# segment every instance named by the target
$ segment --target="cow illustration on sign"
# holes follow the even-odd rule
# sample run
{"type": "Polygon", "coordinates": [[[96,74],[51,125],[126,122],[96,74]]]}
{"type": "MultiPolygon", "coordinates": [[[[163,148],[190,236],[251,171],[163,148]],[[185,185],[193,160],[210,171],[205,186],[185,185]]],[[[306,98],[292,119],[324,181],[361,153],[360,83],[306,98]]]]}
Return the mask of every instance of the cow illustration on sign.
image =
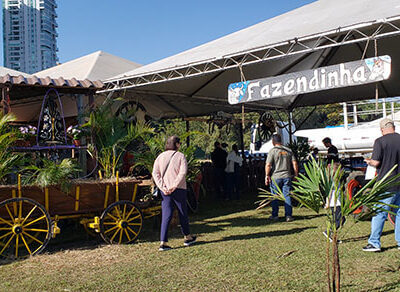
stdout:
{"type": "Polygon", "coordinates": [[[233,83],[228,86],[228,95],[229,103],[231,104],[235,104],[241,101],[245,94],[246,93],[249,82],[250,81],[245,81],[247,82],[241,82],[233,83]]]}
{"type": "Polygon", "coordinates": [[[385,56],[375,58],[367,60],[366,59],[366,63],[368,67],[371,71],[370,80],[383,79],[387,79],[389,76],[391,71],[390,64],[390,58],[389,60],[385,60],[385,56]]]}

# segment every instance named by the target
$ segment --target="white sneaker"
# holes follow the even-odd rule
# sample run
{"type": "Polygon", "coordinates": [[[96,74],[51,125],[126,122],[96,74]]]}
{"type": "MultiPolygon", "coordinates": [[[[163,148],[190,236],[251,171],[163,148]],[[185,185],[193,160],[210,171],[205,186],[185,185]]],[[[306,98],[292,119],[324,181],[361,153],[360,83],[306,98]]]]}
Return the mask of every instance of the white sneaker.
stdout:
{"type": "Polygon", "coordinates": [[[195,243],[197,239],[197,236],[192,236],[192,239],[188,240],[185,240],[184,242],[184,246],[189,246],[195,243]]]}
{"type": "Polygon", "coordinates": [[[363,251],[370,252],[380,252],[381,250],[381,248],[378,248],[374,246],[371,244],[367,244],[367,246],[363,247],[363,251]]]}

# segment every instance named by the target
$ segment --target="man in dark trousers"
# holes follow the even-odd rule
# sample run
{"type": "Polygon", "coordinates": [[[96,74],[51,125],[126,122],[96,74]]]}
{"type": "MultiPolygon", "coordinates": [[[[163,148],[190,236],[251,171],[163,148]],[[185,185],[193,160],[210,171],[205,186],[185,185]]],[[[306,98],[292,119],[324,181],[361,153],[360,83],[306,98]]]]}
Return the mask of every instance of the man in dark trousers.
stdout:
{"type": "MultiPolygon", "coordinates": [[[[296,178],[298,174],[298,166],[297,161],[291,150],[287,147],[283,146],[281,136],[275,133],[272,137],[273,148],[268,153],[266,164],[266,173],[265,184],[270,186],[271,192],[276,194],[278,186],[281,189],[285,198],[285,216],[287,222],[293,221],[291,199],[289,194],[291,189],[293,174],[296,178]],[[293,167],[294,174],[292,171],[293,167]]],[[[278,213],[279,209],[277,200],[271,201],[272,211],[271,220],[278,221],[278,213]]]]}
{"type": "MultiPolygon", "coordinates": [[[[395,132],[395,126],[392,120],[385,118],[380,121],[380,126],[382,137],[375,140],[371,159],[365,159],[366,163],[377,168],[377,174],[378,172],[377,180],[382,179],[396,164],[397,166],[391,174],[391,176],[397,175],[400,171],[400,135],[395,132]]],[[[380,240],[385,221],[388,215],[387,211],[380,211],[371,219],[371,232],[367,246],[363,247],[363,251],[376,252],[381,251],[381,244],[380,240]]],[[[386,198],[381,202],[388,204],[400,205],[400,190],[398,186],[396,186],[388,191],[395,193],[392,197],[386,198]]],[[[395,233],[395,239],[397,242],[398,248],[400,251],[400,209],[398,209],[396,218],[395,233]]],[[[389,210],[389,206],[381,205],[380,207],[386,210],[389,210]]]]}
{"type": "Polygon", "coordinates": [[[334,163],[338,163],[340,162],[339,157],[338,150],[333,144],[332,146],[331,138],[327,137],[322,140],[322,141],[325,147],[328,148],[327,155],[327,159],[328,165],[330,165],[334,163]]]}
{"type": "Polygon", "coordinates": [[[222,149],[221,145],[218,141],[214,143],[215,148],[213,152],[211,154],[211,158],[214,168],[214,186],[217,193],[219,199],[222,199],[224,195],[225,191],[225,170],[227,162],[226,160],[227,156],[227,152],[226,151],[222,149]]]}

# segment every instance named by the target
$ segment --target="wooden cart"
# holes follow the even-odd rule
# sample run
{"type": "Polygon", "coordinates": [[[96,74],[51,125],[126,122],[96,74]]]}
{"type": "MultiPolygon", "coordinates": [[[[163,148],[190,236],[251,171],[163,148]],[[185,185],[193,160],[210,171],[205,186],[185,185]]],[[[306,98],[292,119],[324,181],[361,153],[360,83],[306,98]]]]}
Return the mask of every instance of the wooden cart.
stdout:
{"type": "Polygon", "coordinates": [[[68,192],[64,192],[57,186],[52,186],[44,189],[33,186],[21,186],[19,176],[17,185],[10,185],[0,186],[0,257],[15,259],[30,256],[41,252],[46,246],[51,238],[56,236],[60,231],[58,220],[74,218],[80,220],[86,229],[91,229],[99,233],[105,242],[112,244],[119,244],[130,243],[137,239],[142,229],[143,219],[160,214],[161,210],[159,205],[145,208],[141,208],[135,203],[138,187],[142,182],[133,178],[117,178],[113,180],[81,180],[73,181],[68,192]]]}

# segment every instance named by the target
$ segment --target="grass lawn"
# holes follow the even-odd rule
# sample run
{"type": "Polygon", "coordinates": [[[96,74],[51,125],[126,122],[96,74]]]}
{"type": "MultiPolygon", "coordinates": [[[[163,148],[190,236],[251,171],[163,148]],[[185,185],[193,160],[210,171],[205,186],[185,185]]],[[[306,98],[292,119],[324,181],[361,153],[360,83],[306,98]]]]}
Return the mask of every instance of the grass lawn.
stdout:
{"type": "MultiPolygon", "coordinates": [[[[254,210],[254,200],[203,204],[197,215],[191,216],[191,229],[199,236],[197,245],[184,248],[183,241],[177,228],[171,231],[170,245],[175,249],[165,252],[158,252],[158,230],[153,230],[151,218],[147,221],[139,241],[131,245],[121,246],[109,246],[94,240],[88,240],[84,234],[75,230],[69,232],[65,227],[59,237],[52,241],[48,248],[49,252],[26,260],[0,265],[0,291],[7,291],[326,291],[325,268],[326,239],[322,234],[325,217],[316,215],[304,209],[294,209],[294,222],[271,222],[266,219],[270,214],[270,208],[259,211],[254,210]]],[[[352,220],[348,220],[341,236],[343,242],[340,246],[343,291],[400,291],[400,252],[396,247],[392,226],[387,221],[382,239],[383,253],[365,253],[360,249],[366,244],[370,226],[370,222],[362,222],[353,226],[352,220]]]]}

